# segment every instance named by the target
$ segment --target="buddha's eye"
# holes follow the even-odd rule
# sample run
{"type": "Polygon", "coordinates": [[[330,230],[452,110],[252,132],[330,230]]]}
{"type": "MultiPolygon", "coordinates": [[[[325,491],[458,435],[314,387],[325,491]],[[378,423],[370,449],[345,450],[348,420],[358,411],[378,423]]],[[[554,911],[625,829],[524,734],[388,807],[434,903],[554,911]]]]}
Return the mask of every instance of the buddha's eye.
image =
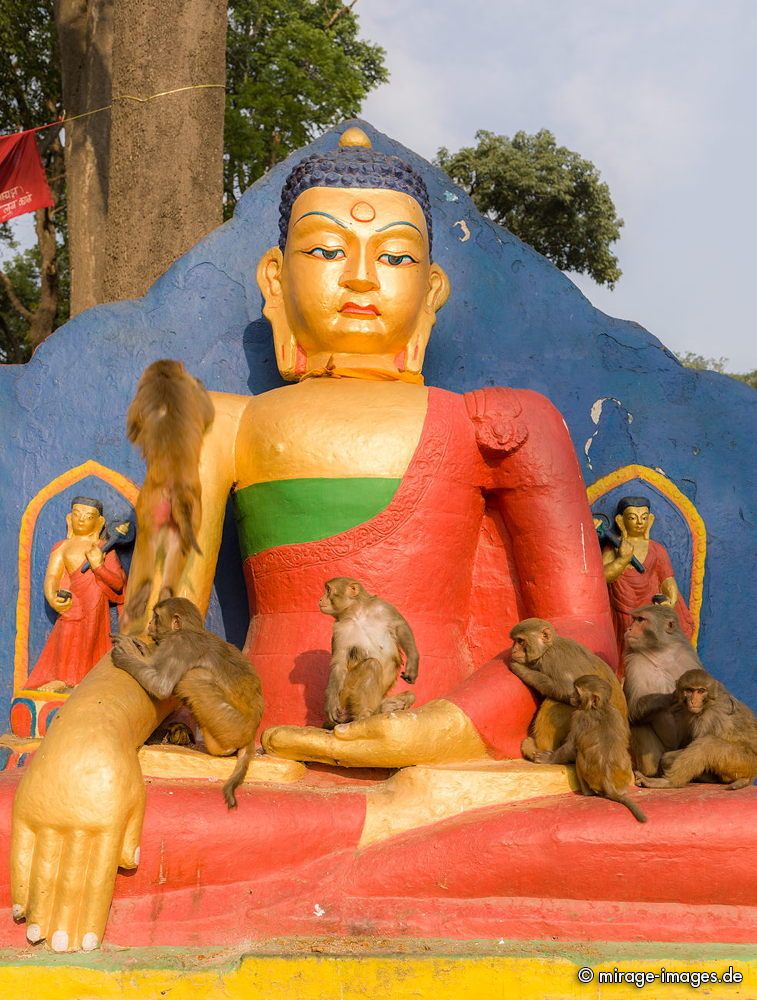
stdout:
{"type": "Polygon", "coordinates": [[[332,261],[340,259],[344,259],[345,255],[344,251],[340,248],[329,249],[322,247],[316,247],[311,250],[304,252],[308,255],[320,258],[328,261],[332,261]]]}
{"type": "Polygon", "coordinates": [[[380,255],[378,260],[393,267],[404,266],[418,262],[408,253],[398,254],[394,254],[386,252],[380,255]]]}

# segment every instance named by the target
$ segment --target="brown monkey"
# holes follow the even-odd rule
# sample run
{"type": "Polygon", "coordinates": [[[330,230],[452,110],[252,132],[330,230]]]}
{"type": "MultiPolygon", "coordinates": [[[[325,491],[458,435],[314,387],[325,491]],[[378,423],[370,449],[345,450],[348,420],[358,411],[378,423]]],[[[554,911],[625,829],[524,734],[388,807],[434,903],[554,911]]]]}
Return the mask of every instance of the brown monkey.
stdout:
{"type": "Polygon", "coordinates": [[[739,789],[751,785],[757,776],[757,718],[747,706],[730,695],[724,687],[703,669],[694,669],[686,672],[678,679],[676,687],[677,709],[687,729],[687,745],[682,749],[665,754],[662,759],[664,777],[637,776],[637,782],[645,787],[682,787],[705,773],[716,776],[731,789],[739,789]]]}
{"type": "Polygon", "coordinates": [[[254,748],[254,742],[263,711],[263,700],[259,678],[250,664],[238,649],[205,629],[199,610],[186,598],[170,598],[156,604],[148,630],[157,645],[152,651],[133,638],[118,635],[112,654],[114,664],[130,673],[148,693],[161,700],[175,694],[190,708],[202,729],[206,748],[213,755],[226,756],[238,751],[237,764],[231,776],[223,786],[223,794],[229,809],[236,807],[235,789],[244,780],[254,748]]]}
{"type": "Polygon", "coordinates": [[[530,733],[522,743],[521,752],[526,759],[533,760],[535,752],[555,750],[567,737],[574,708],[570,707],[576,678],[589,674],[604,678],[611,686],[613,704],[624,717],[627,713],[625,701],[619,681],[609,666],[599,657],[578,642],[558,635],[550,622],[538,618],[522,620],[511,629],[510,636],[513,641],[510,668],[514,674],[544,697],[531,726],[530,733]]]}
{"type": "Polygon", "coordinates": [[[635,782],[629,750],[630,732],[627,718],[611,703],[612,687],[606,679],[595,675],[586,675],[576,679],[571,703],[577,710],[573,712],[568,739],[554,752],[537,752],[536,757],[537,762],[566,763],[575,761],[576,773],[582,795],[597,794],[625,805],[639,822],[647,822],[647,816],[623,793],[635,782]]]}
{"type": "Polygon", "coordinates": [[[201,518],[201,488],[199,476],[199,460],[202,441],[214,418],[213,404],[201,382],[190,375],[180,361],[166,359],[153,362],[142,375],[134,398],[127,412],[127,433],[130,440],[140,448],[146,463],[146,475],[136,506],[137,525],[141,544],[145,546],[140,575],[129,583],[121,628],[124,632],[131,622],[143,617],[152,587],[152,572],[156,564],[162,564],[160,600],[170,597],[175,593],[190,550],[201,551],[197,539],[201,518]]]}
{"type": "Polygon", "coordinates": [[[396,681],[402,667],[402,652],[405,656],[405,665],[400,676],[409,683],[413,683],[418,675],[419,657],[410,626],[395,607],[375,596],[369,594],[357,580],[341,577],[327,581],[319,605],[321,611],[334,617],[330,671],[325,700],[325,724],[327,728],[371,715],[406,708],[414,701],[414,696],[406,691],[386,700],[387,692],[396,681]]]}
{"type": "Polygon", "coordinates": [[[625,669],[623,687],[627,702],[631,732],[632,751],[637,770],[646,775],[657,775],[662,755],[681,746],[684,734],[680,731],[681,714],[674,712],[676,684],[679,677],[688,670],[702,667],[699,657],[684,634],[674,608],[662,605],[647,605],[633,611],[631,624],[624,634],[624,659],[625,669]]]}

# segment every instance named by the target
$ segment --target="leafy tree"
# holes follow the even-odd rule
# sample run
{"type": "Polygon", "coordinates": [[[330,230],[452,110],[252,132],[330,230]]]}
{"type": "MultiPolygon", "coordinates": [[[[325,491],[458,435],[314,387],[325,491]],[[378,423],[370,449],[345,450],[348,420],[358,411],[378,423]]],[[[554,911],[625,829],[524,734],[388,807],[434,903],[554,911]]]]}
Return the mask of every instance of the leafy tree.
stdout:
{"type": "MultiPolygon", "coordinates": [[[[230,216],[239,194],[273,165],[341,119],[357,115],[368,92],[388,78],[382,48],[360,39],[354,0],[229,0],[228,11],[224,213],[230,216]]],[[[37,255],[19,254],[0,271],[0,361],[26,360],[35,346],[68,316],[68,273],[64,163],[58,126],[40,133],[40,148],[57,206],[43,218],[47,236],[54,232],[58,252],[43,238],[38,244],[37,255]],[[44,317],[48,326],[30,322],[29,316],[44,317]]],[[[62,116],[60,61],[53,0],[0,0],[0,134],[47,124],[62,116]]],[[[0,227],[0,241],[14,251],[9,227],[0,227]]]]}
{"type": "Polygon", "coordinates": [[[726,370],[728,359],[724,357],[716,358],[706,358],[702,355],[690,351],[675,354],[677,359],[686,367],[698,370],[708,370],[717,372],[748,384],[753,388],[757,388],[757,370],[744,373],[733,373],[726,370]]]}
{"type": "Polygon", "coordinates": [[[227,99],[225,129],[225,213],[229,216],[241,192],[276,163],[342,119],[356,116],[367,93],[388,79],[382,48],[358,38],[359,24],[353,9],[356,1],[343,5],[340,0],[230,0],[227,42],[227,99]]]}
{"type": "Polygon", "coordinates": [[[436,161],[452,179],[468,192],[479,209],[529,244],[564,270],[587,273],[598,283],[612,288],[621,275],[617,259],[609,247],[619,238],[623,221],[617,215],[607,184],[601,181],[598,169],[577,153],[557,144],[553,134],[545,128],[532,136],[520,130],[511,138],[483,130],[476,133],[476,145],[451,153],[445,148],[439,149],[436,161]]]}
{"type": "MultiPolygon", "coordinates": [[[[67,317],[66,294],[60,287],[68,282],[65,273],[66,214],[63,151],[59,136],[60,128],[56,126],[38,133],[37,140],[50,187],[55,198],[55,207],[34,212],[37,241],[36,256],[16,253],[0,267],[1,360],[26,360],[33,348],[67,317]]],[[[54,121],[62,114],[60,73],[52,0],[30,0],[22,5],[15,0],[0,0],[0,134],[29,129],[54,121]]],[[[0,241],[10,252],[17,249],[9,226],[1,226],[0,241]]]]}

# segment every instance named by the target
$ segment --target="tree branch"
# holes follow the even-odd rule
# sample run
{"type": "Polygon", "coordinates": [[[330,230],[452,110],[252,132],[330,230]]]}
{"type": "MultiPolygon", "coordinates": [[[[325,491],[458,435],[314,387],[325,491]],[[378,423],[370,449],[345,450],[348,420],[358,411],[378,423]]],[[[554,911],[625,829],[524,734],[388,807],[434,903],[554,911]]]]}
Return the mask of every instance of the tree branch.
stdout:
{"type": "Polygon", "coordinates": [[[30,310],[26,308],[20,299],[8,275],[4,272],[0,270],[0,279],[5,287],[7,293],[13,307],[25,321],[31,322],[33,314],[30,310]]]}

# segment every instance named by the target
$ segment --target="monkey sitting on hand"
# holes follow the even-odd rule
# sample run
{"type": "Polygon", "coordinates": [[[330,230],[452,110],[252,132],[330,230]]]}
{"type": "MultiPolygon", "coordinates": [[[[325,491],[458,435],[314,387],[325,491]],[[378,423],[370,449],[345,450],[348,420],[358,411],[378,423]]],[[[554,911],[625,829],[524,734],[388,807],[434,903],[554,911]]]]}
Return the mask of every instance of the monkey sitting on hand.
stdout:
{"type": "Polygon", "coordinates": [[[400,675],[406,682],[413,683],[418,675],[419,657],[411,628],[395,607],[366,591],[356,579],[340,577],[327,581],[319,605],[321,611],[334,617],[330,671],[325,700],[326,728],[378,714],[385,714],[410,707],[415,697],[411,692],[402,692],[390,698],[385,697],[400,675]],[[402,670],[402,652],[407,660],[402,670]]]}
{"type": "Polygon", "coordinates": [[[540,763],[564,764],[574,761],[580,789],[583,795],[596,794],[625,805],[639,822],[647,822],[647,816],[623,793],[635,782],[629,750],[630,731],[627,719],[611,702],[612,687],[605,679],[592,674],[576,678],[571,703],[576,709],[572,716],[568,738],[555,752],[540,751],[535,754],[535,760],[540,763]]]}
{"type": "Polygon", "coordinates": [[[676,686],[676,711],[688,732],[687,745],[682,749],[666,753],[662,756],[663,778],[637,774],[637,783],[645,787],[682,787],[704,775],[717,776],[731,791],[750,786],[757,777],[757,719],[749,707],[737,700],[714,678],[703,669],[696,668],[687,671],[679,677],[676,686]]]}
{"type": "Polygon", "coordinates": [[[263,698],[259,679],[252,666],[239,650],[204,628],[201,614],[192,602],[184,598],[167,598],[155,606],[148,633],[156,645],[152,651],[139,641],[125,636],[116,636],[112,655],[113,663],[133,676],[150,695],[162,700],[174,694],[189,707],[202,729],[206,750],[215,756],[227,756],[237,752],[237,765],[223,787],[223,794],[229,810],[237,806],[235,790],[244,779],[255,748],[255,738],[263,712],[263,698]]]}
{"type": "Polygon", "coordinates": [[[603,678],[611,687],[611,702],[624,718],[627,714],[626,703],[620,683],[610,667],[599,657],[581,644],[570,638],[559,636],[550,622],[539,618],[530,618],[517,623],[509,633],[513,643],[509,668],[515,675],[544,698],[531,724],[529,734],[521,745],[521,753],[526,760],[534,760],[537,751],[553,751],[564,742],[568,735],[573,711],[574,682],[580,677],[589,674],[603,678]]]}

